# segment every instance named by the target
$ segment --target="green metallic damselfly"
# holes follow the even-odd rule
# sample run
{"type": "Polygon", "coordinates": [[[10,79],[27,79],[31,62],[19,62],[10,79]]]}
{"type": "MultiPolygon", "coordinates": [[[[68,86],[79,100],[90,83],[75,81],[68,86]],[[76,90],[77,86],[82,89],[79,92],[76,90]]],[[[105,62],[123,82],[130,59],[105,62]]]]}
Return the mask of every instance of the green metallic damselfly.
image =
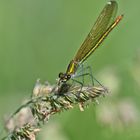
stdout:
{"type": "Polygon", "coordinates": [[[120,15],[116,17],[117,9],[118,9],[118,5],[116,1],[109,1],[105,6],[100,14],[91,30],[83,43],[76,54],[74,58],[70,62],[65,73],[59,73],[59,80],[58,85],[66,83],[68,80],[74,77],[77,70],[80,65],[88,58],[103,41],[114,28],[116,27],[123,17],[123,15],[120,15]]]}

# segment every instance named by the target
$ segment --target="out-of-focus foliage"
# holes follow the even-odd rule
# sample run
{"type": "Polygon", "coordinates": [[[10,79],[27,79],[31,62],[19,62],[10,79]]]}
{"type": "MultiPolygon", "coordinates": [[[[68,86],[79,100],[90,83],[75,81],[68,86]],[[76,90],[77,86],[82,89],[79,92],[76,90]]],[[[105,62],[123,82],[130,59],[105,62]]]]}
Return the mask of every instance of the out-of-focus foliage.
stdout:
{"type": "MultiPolygon", "coordinates": [[[[55,84],[57,76],[60,71],[65,71],[65,69],[88,33],[94,22],[107,1],[105,0],[78,0],[80,1],[73,0],[69,1],[63,0],[12,0],[10,1],[4,0],[0,2],[0,84],[0,128],[2,128],[3,120],[5,114],[12,113],[31,92],[36,79],[40,78],[44,81],[47,80],[55,84]]],[[[45,139],[84,140],[86,139],[91,140],[95,139],[104,140],[125,140],[138,140],[140,137],[139,113],[140,87],[140,46],[140,38],[139,40],[140,33],[139,29],[140,21],[139,15],[140,11],[139,7],[140,1],[128,1],[118,0],[119,9],[118,10],[118,14],[124,14],[124,18],[116,28],[109,36],[101,46],[87,61],[85,65],[90,65],[93,69],[93,74],[103,85],[107,86],[110,90],[109,96],[100,100],[100,105],[92,106],[83,112],[78,111],[78,109],[74,109],[66,112],[54,117],[48,124],[44,130],[37,138],[42,140],[45,139]]]]}

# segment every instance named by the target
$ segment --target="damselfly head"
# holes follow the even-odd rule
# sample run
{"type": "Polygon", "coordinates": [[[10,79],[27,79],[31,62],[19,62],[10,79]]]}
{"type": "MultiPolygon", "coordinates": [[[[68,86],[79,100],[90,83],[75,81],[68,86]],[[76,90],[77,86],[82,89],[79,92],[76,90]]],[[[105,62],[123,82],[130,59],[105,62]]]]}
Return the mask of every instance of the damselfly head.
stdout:
{"type": "Polygon", "coordinates": [[[71,75],[64,73],[60,72],[59,75],[59,83],[63,82],[64,83],[68,81],[71,77],[71,75]]]}

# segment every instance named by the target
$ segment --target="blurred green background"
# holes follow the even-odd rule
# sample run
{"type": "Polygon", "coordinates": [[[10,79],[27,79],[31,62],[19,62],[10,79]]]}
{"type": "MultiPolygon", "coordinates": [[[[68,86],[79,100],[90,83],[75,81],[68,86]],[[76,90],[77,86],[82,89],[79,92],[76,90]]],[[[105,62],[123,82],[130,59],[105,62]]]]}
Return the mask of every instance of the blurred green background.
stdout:
{"type": "MultiPolygon", "coordinates": [[[[23,102],[23,100],[29,97],[36,81],[39,77],[43,81],[48,80],[51,84],[55,84],[59,71],[65,71],[68,64],[85,38],[95,21],[107,1],[108,0],[69,0],[15,0],[1,0],[0,3],[0,128],[2,128],[4,116],[10,114],[23,102]]],[[[78,107],[51,118],[49,122],[38,136],[38,139],[44,140],[48,139],[59,140],[91,140],[95,139],[102,140],[140,140],[139,110],[140,100],[140,46],[140,29],[139,31],[140,20],[139,16],[140,12],[140,1],[136,0],[132,1],[121,0],[117,0],[119,5],[118,14],[124,14],[124,18],[96,52],[87,60],[86,64],[91,66],[93,69],[94,76],[104,85],[108,87],[110,91],[109,96],[100,99],[100,105],[90,105],[90,107],[83,112],[79,111],[78,107]]]]}

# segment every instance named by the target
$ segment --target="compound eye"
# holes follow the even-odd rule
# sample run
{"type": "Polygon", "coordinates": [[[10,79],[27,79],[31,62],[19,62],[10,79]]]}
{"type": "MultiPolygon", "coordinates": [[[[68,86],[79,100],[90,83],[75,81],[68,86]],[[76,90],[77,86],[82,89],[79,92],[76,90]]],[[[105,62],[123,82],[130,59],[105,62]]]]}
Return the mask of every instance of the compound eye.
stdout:
{"type": "Polygon", "coordinates": [[[71,77],[71,75],[67,75],[67,79],[68,81],[71,77]]]}
{"type": "Polygon", "coordinates": [[[59,74],[59,78],[64,78],[64,73],[60,72],[59,74]]]}

